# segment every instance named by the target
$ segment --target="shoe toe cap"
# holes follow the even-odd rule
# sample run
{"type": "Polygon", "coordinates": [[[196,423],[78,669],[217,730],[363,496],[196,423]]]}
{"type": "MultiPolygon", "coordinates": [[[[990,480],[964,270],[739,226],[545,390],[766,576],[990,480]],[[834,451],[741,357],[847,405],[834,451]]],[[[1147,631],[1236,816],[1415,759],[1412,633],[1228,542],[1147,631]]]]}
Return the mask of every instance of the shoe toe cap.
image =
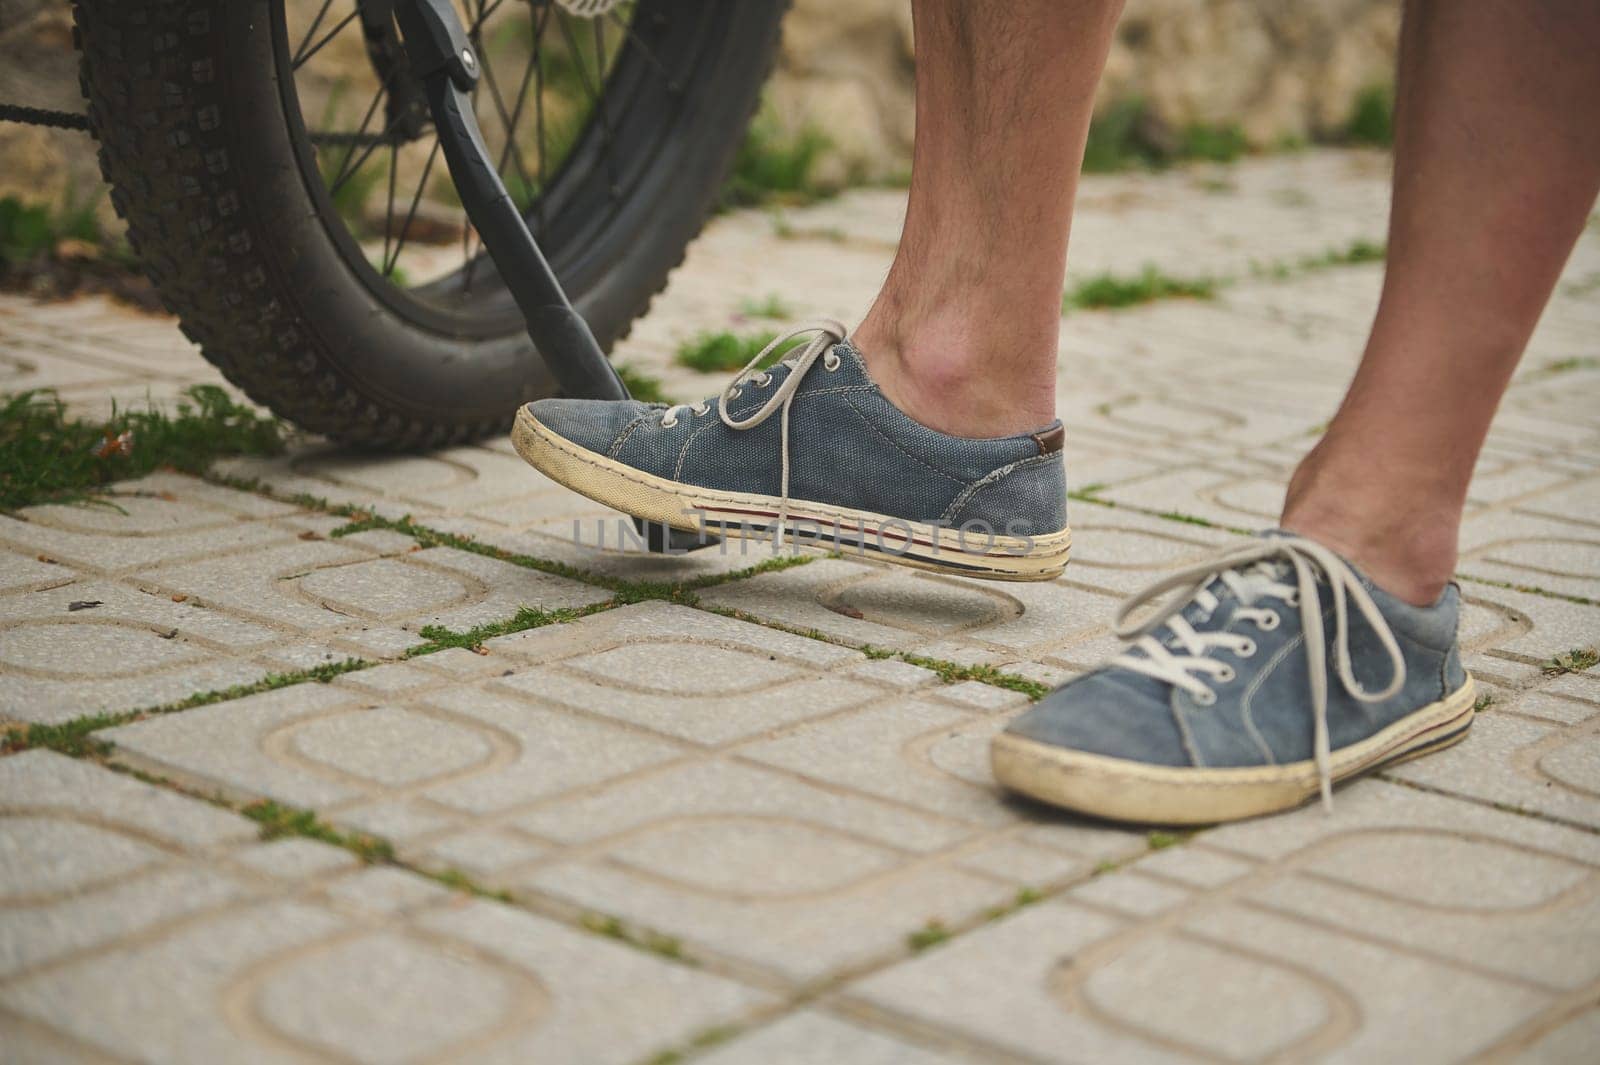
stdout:
{"type": "Polygon", "coordinates": [[[1125,677],[1115,670],[1101,670],[1062,686],[1008,725],[1006,733],[1050,746],[1155,765],[1186,766],[1193,764],[1169,702],[1165,687],[1132,675],[1125,677]]]}
{"type": "Polygon", "coordinates": [[[651,407],[647,404],[634,400],[609,400],[554,398],[535,401],[524,408],[545,428],[586,449],[601,452],[608,451],[623,431],[651,407]]]}

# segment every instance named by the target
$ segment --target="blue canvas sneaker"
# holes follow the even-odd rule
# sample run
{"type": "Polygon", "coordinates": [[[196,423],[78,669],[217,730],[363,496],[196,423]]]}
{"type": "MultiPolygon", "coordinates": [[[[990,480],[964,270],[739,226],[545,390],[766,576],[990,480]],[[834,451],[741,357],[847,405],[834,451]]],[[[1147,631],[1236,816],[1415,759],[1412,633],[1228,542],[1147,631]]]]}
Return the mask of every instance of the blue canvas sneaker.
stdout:
{"type": "Polygon", "coordinates": [[[629,515],[687,530],[819,544],[851,553],[867,553],[918,568],[991,579],[1046,580],[1061,574],[1070,549],[1062,449],[1064,429],[1058,420],[1034,433],[983,439],[958,438],[921,425],[896,408],[876,386],[839,322],[800,325],[776,339],[740,372],[720,395],[692,405],[570,399],[539,400],[518,410],[511,439],[528,463],[569,488],[629,515]],[[809,332],[817,335],[768,370],[757,369],[780,344],[809,332]]]}
{"type": "Polygon", "coordinates": [[[1113,820],[1163,824],[1210,823],[1292,808],[1320,792],[1327,803],[1333,784],[1385,764],[1427,753],[1462,740],[1474,717],[1473,682],[1462,666],[1456,640],[1461,597],[1453,584],[1430,607],[1415,607],[1380,590],[1338,555],[1309,539],[1272,532],[1264,538],[1168,576],[1126,601],[1117,614],[1118,635],[1135,643],[1105,666],[1058,689],[1010,724],[990,748],[995,777],[1006,788],[1070,810],[1113,820]],[[1135,610],[1177,589],[1142,621],[1129,621],[1135,610]]]}

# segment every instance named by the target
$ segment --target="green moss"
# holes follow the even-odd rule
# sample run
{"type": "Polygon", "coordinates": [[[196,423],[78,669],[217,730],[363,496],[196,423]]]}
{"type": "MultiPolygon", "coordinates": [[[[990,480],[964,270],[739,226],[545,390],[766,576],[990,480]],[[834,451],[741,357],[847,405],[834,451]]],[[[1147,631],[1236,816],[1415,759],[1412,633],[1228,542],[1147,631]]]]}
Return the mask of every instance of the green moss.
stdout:
{"type": "Polygon", "coordinates": [[[740,314],[746,317],[783,321],[791,319],[794,315],[794,310],[779,294],[770,294],[760,300],[746,299],[740,303],[740,314]]]}
{"type": "Polygon", "coordinates": [[[407,649],[406,657],[418,657],[451,648],[477,650],[489,639],[534,628],[576,620],[616,605],[614,600],[588,607],[547,610],[520,608],[513,618],[482,625],[460,632],[440,626],[425,626],[419,633],[429,642],[407,649]]]}
{"type": "Polygon", "coordinates": [[[1063,314],[1082,309],[1117,309],[1167,299],[1213,299],[1219,284],[1216,279],[1207,277],[1179,278],[1166,275],[1153,265],[1148,265],[1139,274],[1130,277],[1104,273],[1081,281],[1062,298],[1063,314]]]}
{"type": "Polygon", "coordinates": [[[394,861],[393,845],[380,838],[362,833],[345,833],[319,819],[313,811],[283,806],[271,800],[264,799],[243,807],[239,812],[260,824],[260,838],[266,840],[295,836],[316,840],[346,849],[369,863],[394,861]]]}
{"type": "Polygon", "coordinates": [[[1136,169],[1157,169],[1186,161],[1232,162],[1246,153],[1249,146],[1241,128],[1235,123],[1192,123],[1174,131],[1153,116],[1142,99],[1132,98],[1112,102],[1092,120],[1086,144],[1083,167],[1086,173],[1105,173],[1136,169]]]}
{"type": "Polygon", "coordinates": [[[1246,153],[1248,144],[1241,128],[1236,124],[1196,124],[1188,125],[1182,132],[1177,156],[1182,159],[1218,162],[1232,162],[1246,153]]]}
{"type": "Polygon", "coordinates": [[[56,724],[18,724],[6,726],[0,741],[0,754],[8,754],[35,748],[49,749],[74,757],[98,757],[109,753],[111,748],[109,744],[92,736],[95,731],[125,723],[129,715],[119,714],[96,714],[56,724]]]}
{"type": "Polygon", "coordinates": [[[948,940],[952,934],[942,922],[936,919],[931,919],[922,927],[908,934],[907,943],[912,952],[921,952],[948,940]]]}
{"type": "MultiPolygon", "coordinates": [[[[762,349],[777,337],[777,332],[765,331],[740,335],[725,331],[700,334],[680,345],[673,357],[678,364],[703,373],[724,373],[739,370],[762,349]]],[[[760,366],[765,367],[776,364],[795,344],[787,345],[772,353],[760,366]]]]}
{"type": "Polygon", "coordinates": [[[93,199],[80,201],[69,191],[56,206],[44,203],[26,202],[15,196],[0,197],[0,275],[10,266],[35,259],[53,256],[61,242],[67,240],[82,242],[105,254],[132,258],[125,244],[111,239],[101,228],[93,199]]]}
{"type": "Polygon", "coordinates": [[[1585,671],[1600,663],[1600,655],[1594,648],[1576,648],[1565,653],[1556,655],[1542,668],[1545,675],[1554,676],[1585,671]]]}
{"type": "Polygon", "coordinates": [[[155,409],[114,411],[108,419],[84,419],[69,415],[63,403],[51,392],[26,391],[0,401],[0,512],[43,502],[77,500],[114,481],[142,476],[163,466],[200,474],[217,458],[228,455],[270,455],[282,451],[287,433],[282,423],[234,401],[219,387],[206,385],[188,389],[172,414],[155,409]]]}
{"type": "Polygon", "coordinates": [[[583,927],[594,933],[623,942],[642,950],[676,961],[693,964],[692,960],[687,956],[679,939],[647,929],[633,929],[616,916],[591,912],[583,915],[580,920],[583,927]]]}
{"type": "Polygon", "coordinates": [[[615,369],[632,398],[647,403],[656,403],[669,402],[658,379],[648,374],[625,365],[615,364],[615,369]]]}
{"type": "Polygon", "coordinates": [[[1163,850],[1179,844],[1187,840],[1193,834],[1189,832],[1171,832],[1154,830],[1147,833],[1147,844],[1151,850],[1163,850]]]}
{"type": "Polygon", "coordinates": [[[813,202],[828,193],[812,179],[817,161],[832,144],[821,130],[808,127],[796,133],[785,132],[770,112],[763,111],[752,123],[737,152],[733,168],[722,194],[723,207],[736,207],[775,203],[795,205],[813,202]]]}
{"type": "Polygon", "coordinates": [[[1393,142],[1393,88],[1386,85],[1373,85],[1361,90],[1358,94],[1349,120],[1344,131],[1344,138],[1348,143],[1385,147],[1391,146],[1393,142]]]}

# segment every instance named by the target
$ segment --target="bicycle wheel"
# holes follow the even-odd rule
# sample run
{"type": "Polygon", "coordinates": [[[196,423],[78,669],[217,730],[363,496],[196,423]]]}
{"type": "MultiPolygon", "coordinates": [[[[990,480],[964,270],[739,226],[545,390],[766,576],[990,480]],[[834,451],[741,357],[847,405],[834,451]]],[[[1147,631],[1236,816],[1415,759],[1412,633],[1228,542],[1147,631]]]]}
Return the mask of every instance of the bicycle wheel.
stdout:
{"type": "MultiPolygon", "coordinates": [[[[83,83],[114,203],[162,299],[211,362],[252,398],[303,427],[350,443],[397,448],[441,445],[504,428],[517,404],[553,393],[554,382],[523,330],[522,320],[449,188],[425,106],[399,46],[388,0],[76,0],[83,83]]],[[[646,308],[713,206],[774,55],[784,0],[457,0],[483,67],[477,108],[503,176],[571,297],[607,350],[646,308]]]]}

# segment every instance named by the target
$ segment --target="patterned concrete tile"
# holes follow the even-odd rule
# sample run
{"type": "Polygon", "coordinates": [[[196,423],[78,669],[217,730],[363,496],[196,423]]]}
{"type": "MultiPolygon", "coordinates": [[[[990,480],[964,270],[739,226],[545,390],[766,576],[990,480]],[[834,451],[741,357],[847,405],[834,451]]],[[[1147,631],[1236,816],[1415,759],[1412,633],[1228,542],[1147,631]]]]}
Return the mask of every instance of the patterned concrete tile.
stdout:
{"type": "Polygon", "coordinates": [[[966,1039],[1054,1061],[1064,1045],[1086,1060],[1255,1059],[1367,1060],[1394,1055],[1417,1061],[1455,1061],[1489,1049],[1562,1012],[1565,990],[1589,985],[1600,972],[1586,939],[1600,933],[1600,847],[1592,835],[1393,785],[1373,783],[1341,790],[1332,816],[1317,809],[1213,830],[1197,845],[1162,852],[855,984],[848,993],[906,1020],[951,1029],[966,1039]],[[1013,989],[1001,1002],[979,990],[998,981],[1013,989]],[[1199,875],[1184,875],[1182,863],[1201,854],[1199,875]]]}
{"type": "MultiPolygon", "coordinates": [[[[351,869],[350,854],[302,839],[255,845],[254,823],[189,798],[48,752],[31,752],[0,760],[0,870],[0,1005],[35,1046],[52,1051],[86,1042],[115,1057],[180,1062],[325,1060],[330,1055],[366,1062],[408,1061],[427,1051],[452,1060],[626,1062],[687,1039],[701,1029],[734,1020],[765,1001],[762,994],[532,915],[456,895],[431,881],[394,868],[351,869]]],[[[51,1051],[41,1060],[75,1060],[51,1051]]]]}
{"type": "Polygon", "coordinates": [[[969,1059],[955,1053],[918,1045],[903,1038],[883,1033],[812,1010],[802,1010],[749,1034],[734,1039],[697,1059],[703,1065],[751,1065],[780,1062],[790,1065],[944,1065],[969,1059]]]}

